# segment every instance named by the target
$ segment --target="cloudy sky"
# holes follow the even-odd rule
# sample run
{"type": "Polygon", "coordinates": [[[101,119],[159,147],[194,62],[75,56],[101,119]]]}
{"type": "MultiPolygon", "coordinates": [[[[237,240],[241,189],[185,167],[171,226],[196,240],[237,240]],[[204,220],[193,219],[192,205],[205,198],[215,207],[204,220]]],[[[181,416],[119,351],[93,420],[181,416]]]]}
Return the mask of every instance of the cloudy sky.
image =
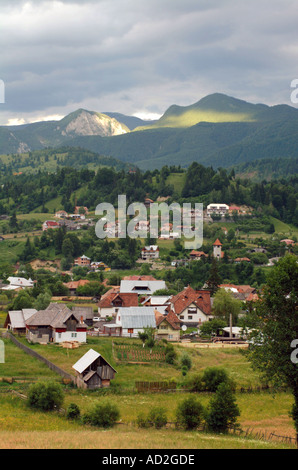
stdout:
{"type": "Polygon", "coordinates": [[[115,112],[152,118],[162,114],[171,104],[190,105],[210,93],[219,92],[249,101],[270,104],[284,103],[291,104],[291,82],[298,77],[298,0],[51,0],[0,0],[1,28],[1,46],[0,79],[5,83],[5,103],[0,103],[0,124],[17,124],[45,119],[58,119],[79,108],[83,108],[100,112],[115,112]]]}

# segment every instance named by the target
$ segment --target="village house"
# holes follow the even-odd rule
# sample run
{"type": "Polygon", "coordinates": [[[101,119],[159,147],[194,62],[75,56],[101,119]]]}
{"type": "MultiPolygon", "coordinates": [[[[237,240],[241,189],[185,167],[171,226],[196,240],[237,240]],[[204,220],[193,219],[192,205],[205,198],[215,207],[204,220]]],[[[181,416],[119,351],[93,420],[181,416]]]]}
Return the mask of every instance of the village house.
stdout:
{"type": "Polygon", "coordinates": [[[177,316],[170,308],[169,311],[166,315],[162,314],[157,310],[155,310],[156,328],[156,332],[155,337],[158,339],[165,339],[168,341],[174,341],[178,342],[180,339],[180,328],[181,322],[177,316]]]}
{"type": "Polygon", "coordinates": [[[83,306],[85,307],[79,306],[72,306],[71,311],[75,313],[77,317],[81,319],[82,318],[84,322],[88,326],[93,326],[94,311],[92,306],[83,306]]]}
{"type": "Polygon", "coordinates": [[[65,341],[73,341],[85,344],[87,327],[82,318],[63,304],[52,303],[44,310],[38,311],[28,319],[26,321],[26,336],[29,341],[33,343],[41,343],[43,344],[51,342],[57,343],[61,343],[65,341]]]}
{"type": "Polygon", "coordinates": [[[223,284],[220,284],[219,287],[231,292],[235,298],[236,298],[245,302],[250,301],[256,301],[258,298],[257,289],[247,285],[223,284]]]}
{"type": "Polygon", "coordinates": [[[290,239],[284,239],[279,241],[281,242],[279,243],[284,243],[288,246],[290,246],[295,245],[295,244],[294,240],[290,239]]]}
{"type": "Polygon", "coordinates": [[[234,261],[235,264],[240,264],[242,262],[251,262],[251,260],[249,258],[245,257],[237,257],[239,258],[235,258],[234,261]]]}
{"type": "Polygon", "coordinates": [[[94,389],[108,387],[110,386],[110,381],[114,378],[117,371],[97,352],[91,349],[83,356],[72,366],[76,373],[76,383],[79,388],[90,389],[94,389]]]}
{"type": "Polygon", "coordinates": [[[207,216],[218,215],[222,216],[226,215],[229,211],[229,206],[225,204],[212,203],[207,206],[207,216]]]}
{"type": "Polygon", "coordinates": [[[8,329],[9,330],[13,333],[21,334],[25,334],[26,332],[26,321],[33,315],[37,312],[37,310],[33,308],[34,309],[26,309],[11,311],[9,311],[6,317],[4,324],[4,328],[8,329]]]}
{"type": "Polygon", "coordinates": [[[77,281],[71,281],[66,283],[62,283],[69,289],[69,294],[73,296],[76,296],[78,287],[80,287],[85,286],[85,285],[90,283],[90,281],[88,280],[81,279],[77,281]]]}
{"type": "Polygon", "coordinates": [[[92,263],[91,261],[90,268],[91,270],[96,272],[99,271],[110,271],[111,269],[111,268],[107,266],[104,262],[100,261],[99,262],[95,261],[93,261],[92,263]]]}
{"type": "Polygon", "coordinates": [[[136,293],[139,295],[147,296],[153,294],[158,290],[167,288],[165,281],[161,280],[121,280],[120,285],[120,293],[136,293]]]}
{"type": "Polygon", "coordinates": [[[17,292],[26,289],[30,288],[29,289],[34,287],[35,283],[31,278],[27,279],[22,277],[18,277],[10,276],[7,280],[8,284],[4,284],[1,286],[1,290],[6,291],[15,291],[17,292]]]}
{"type": "Polygon", "coordinates": [[[55,217],[60,218],[66,218],[68,217],[68,213],[67,212],[63,210],[60,210],[55,213],[55,217]]]}
{"type": "Polygon", "coordinates": [[[120,307],[129,307],[138,306],[138,293],[119,293],[117,289],[111,289],[103,295],[98,303],[98,311],[99,317],[104,318],[111,317],[115,317],[120,307]]]}
{"type": "MultiPolygon", "coordinates": [[[[129,337],[138,337],[138,332],[143,332],[146,327],[152,328],[156,329],[155,308],[153,307],[131,307],[127,308],[120,308],[117,313],[116,317],[115,324],[111,324],[110,327],[117,328],[120,336],[129,337]]],[[[109,327],[108,323],[104,327],[109,327]]]]}
{"type": "Polygon", "coordinates": [[[141,258],[144,260],[151,260],[158,259],[159,257],[159,247],[156,245],[152,245],[148,246],[144,246],[141,251],[141,258]]]}
{"type": "Polygon", "coordinates": [[[211,302],[210,291],[204,290],[195,290],[189,286],[175,296],[170,299],[170,306],[173,311],[177,316],[181,322],[187,326],[192,326],[196,327],[203,323],[203,322],[211,320],[213,317],[211,313],[211,302]]]}
{"type": "Polygon", "coordinates": [[[55,221],[50,220],[46,220],[42,225],[42,231],[47,231],[49,229],[56,229],[60,227],[59,223],[55,221]]]}
{"type": "Polygon", "coordinates": [[[153,295],[145,298],[145,299],[142,303],[143,306],[151,306],[159,309],[161,307],[165,309],[169,304],[169,302],[171,298],[171,296],[164,295],[160,296],[156,295],[157,296],[153,295]]]}
{"type": "Polygon", "coordinates": [[[74,265],[77,266],[85,266],[89,267],[91,264],[91,259],[84,255],[80,257],[79,257],[74,260],[74,265]]]}
{"type": "Polygon", "coordinates": [[[190,259],[193,260],[200,260],[202,258],[208,258],[208,254],[202,251],[192,250],[189,255],[190,259]]]}

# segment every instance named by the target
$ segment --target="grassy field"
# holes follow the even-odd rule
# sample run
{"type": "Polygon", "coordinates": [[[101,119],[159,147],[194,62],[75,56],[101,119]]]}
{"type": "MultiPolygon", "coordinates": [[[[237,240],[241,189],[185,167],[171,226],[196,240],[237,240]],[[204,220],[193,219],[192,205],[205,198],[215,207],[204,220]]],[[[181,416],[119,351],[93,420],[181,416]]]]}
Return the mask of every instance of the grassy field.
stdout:
{"type": "MultiPolygon", "coordinates": [[[[136,449],[140,448],[153,449],[166,449],[173,448],[182,449],[225,448],[286,448],[290,446],[282,443],[238,436],[220,436],[205,434],[201,432],[184,432],[176,430],[173,425],[163,430],[140,430],[136,428],[135,421],[140,412],[147,412],[151,407],[160,406],[165,407],[169,424],[174,421],[176,408],[179,402],[190,394],[186,391],[166,393],[135,393],[134,388],[135,380],[146,380],[151,381],[175,379],[182,382],[181,372],[179,368],[165,364],[155,364],[141,365],[118,363],[113,355],[111,338],[90,338],[87,345],[83,345],[77,349],[69,350],[57,345],[35,345],[31,347],[69,372],[73,373],[72,365],[90,348],[97,350],[116,368],[117,374],[110,389],[93,391],[65,387],[64,410],[71,403],[76,403],[84,414],[93,403],[103,399],[111,401],[119,407],[121,423],[111,430],[98,430],[66,420],[63,414],[55,412],[46,414],[30,410],[20,398],[11,394],[9,390],[14,389],[26,394],[30,383],[15,383],[0,382],[0,448],[67,448],[136,449]]],[[[253,435],[259,432],[268,434],[274,432],[279,435],[294,436],[293,424],[288,414],[293,402],[292,396],[288,393],[279,393],[273,396],[269,393],[237,393],[236,395],[241,414],[239,421],[244,430],[249,429],[253,435]]],[[[259,377],[251,369],[244,357],[237,348],[232,350],[187,350],[192,359],[192,368],[189,374],[198,372],[211,365],[217,365],[225,368],[238,385],[259,385],[259,377]]],[[[37,359],[27,355],[8,340],[4,340],[5,346],[5,363],[0,365],[0,377],[12,377],[62,380],[37,359]]],[[[196,396],[206,408],[212,395],[201,393],[196,396]]],[[[185,351],[182,346],[176,346],[179,356],[185,351]]]]}

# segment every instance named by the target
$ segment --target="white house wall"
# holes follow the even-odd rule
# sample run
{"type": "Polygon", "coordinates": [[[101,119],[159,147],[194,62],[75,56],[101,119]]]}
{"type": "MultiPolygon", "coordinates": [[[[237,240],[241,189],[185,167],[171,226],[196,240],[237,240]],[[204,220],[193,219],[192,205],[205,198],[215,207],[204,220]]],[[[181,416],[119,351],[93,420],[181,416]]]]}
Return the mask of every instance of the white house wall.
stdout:
{"type": "Polygon", "coordinates": [[[61,333],[55,332],[55,337],[54,339],[56,343],[60,343],[66,341],[77,341],[81,343],[85,343],[86,341],[86,332],[77,332],[67,331],[61,333]]]}

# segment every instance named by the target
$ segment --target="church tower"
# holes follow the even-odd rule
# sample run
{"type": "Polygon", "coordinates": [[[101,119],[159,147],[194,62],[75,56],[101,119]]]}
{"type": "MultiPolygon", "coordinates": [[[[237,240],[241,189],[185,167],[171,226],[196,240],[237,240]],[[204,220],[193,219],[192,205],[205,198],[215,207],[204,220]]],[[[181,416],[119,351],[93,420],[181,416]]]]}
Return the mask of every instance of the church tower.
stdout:
{"type": "Polygon", "coordinates": [[[224,253],[222,251],[222,244],[218,238],[213,244],[213,257],[217,259],[221,259],[222,258],[224,253]]]}

